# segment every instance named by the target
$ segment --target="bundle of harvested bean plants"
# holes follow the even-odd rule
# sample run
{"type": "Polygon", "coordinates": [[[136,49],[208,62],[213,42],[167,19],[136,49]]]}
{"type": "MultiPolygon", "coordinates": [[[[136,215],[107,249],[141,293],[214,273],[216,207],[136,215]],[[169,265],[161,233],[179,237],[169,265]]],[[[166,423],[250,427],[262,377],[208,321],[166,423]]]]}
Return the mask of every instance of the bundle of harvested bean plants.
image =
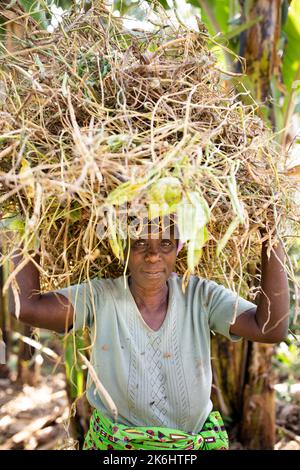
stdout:
{"type": "MultiPolygon", "coordinates": [[[[271,132],[257,115],[256,104],[245,105],[218,64],[214,51],[217,47],[204,28],[197,32],[190,32],[181,27],[168,26],[151,33],[131,32],[100,3],[87,13],[70,15],[61,28],[52,34],[31,29],[29,42],[14,54],[1,50],[0,61],[1,102],[0,107],[0,201],[2,244],[2,264],[8,259],[18,243],[27,259],[32,259],[34,251],[40,251],[43,288],[52,289],[96,276],[113,277],[121,275],[127,267],[124,251],[128,236],[137,236],[146,216],[150,218],[171,214],[176,216],[181,239],[186,245],[178,256],[177,271],[187,279],[191,272],[222,283],[244,295],[249,295],[249,281],[259,260],[262,235],[268,239],[270,248],[287,226],[292,227],[299,219],[292,197],[295,187],[285,175],[283,157],[271,132]],[[18,238],[7,235],[12,229],[18,232],[18,238]]],[[[293,269],[287,264],[290,277],[293,269]]]]}

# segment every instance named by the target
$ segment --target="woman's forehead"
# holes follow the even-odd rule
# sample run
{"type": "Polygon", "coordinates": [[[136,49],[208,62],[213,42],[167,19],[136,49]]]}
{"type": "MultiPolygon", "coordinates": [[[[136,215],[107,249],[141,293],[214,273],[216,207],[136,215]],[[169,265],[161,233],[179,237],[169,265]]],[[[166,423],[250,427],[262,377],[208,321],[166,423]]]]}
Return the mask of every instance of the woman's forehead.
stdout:
{"type": "Polygon", "coordinates": [[[154,239],[158,239],[162,238],[167,239],[174,239],[178,238],[178,232],[176,224],[169,218],[161,218],[163,219],[147,221],[146,224],[143,220],[139,226],[135,227],[134,233],[132,238],[154,239]]]}

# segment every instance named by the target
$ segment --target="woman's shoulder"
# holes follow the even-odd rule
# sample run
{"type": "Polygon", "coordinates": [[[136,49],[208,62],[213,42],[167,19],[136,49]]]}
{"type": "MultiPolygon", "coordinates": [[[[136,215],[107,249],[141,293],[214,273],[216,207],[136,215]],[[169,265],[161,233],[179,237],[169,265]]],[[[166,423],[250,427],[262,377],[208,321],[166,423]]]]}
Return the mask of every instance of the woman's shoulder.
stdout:
{"type": "Polygon", "coordinates": [[[126,276],[121,275],[121,276],[114,278],[100,278],[99,276],[95,282],[99,287],[101,290],[104,296],[109,296],[114,298],[115,299],[119,298],[123,298],[126,293],[126,291],[129,287],[128,286],[128,278],[127,274],[126,276]]]}
{"type": "Polygon", "coordinates": [[[128,280],[124,281],[124,276],[120,276],[116,278],[114,278],[108,277],[110,278],[95,277],[89,281],[85,281],[85,284],[90,282],[90,284],[93,290],[97,290],[102,291],[103,294],[107,293],[111,291],[116,293],[123,289],[125,284],[128,280]]]}
{"type": "Polygon", "coordinates": [[[58,292],[62,291],[66,291],[70,290],[76,292],[76,295],[81,295],[85,297],[91,295],[95,298],[105,299],[112,295],[114,296],[118,294],[122,289],[122,276],[118,278],[104,278],[97,276],[92,278],[86,279],[82,282],[78,282],[78,283],[60,290],[58,292]]]}
{"type": "Polygon", "coordinates": [[[212,288],[218,285],[217,283],[211,280],[201,277],[197,275],[191,275],[187,278],[184,276],[176,273],[172,273],[169,279],[170,283],[171,282],[184,292],[182,293],[193,291],[196,289],[205,289],[209,287],[212,288]]]}
{"type": "Polygon", "coordinates": [[[173,274],[170,278],[170,282],[172,282],[174,287],[175,295],[179,298],[184,298],[186,302],[192,302],[201,303],[205,306],[210,298],[222,288],[218,283],[212,280],[196,275],[190,275],[187,281],[184,276],[173,273],[173,274]]]}

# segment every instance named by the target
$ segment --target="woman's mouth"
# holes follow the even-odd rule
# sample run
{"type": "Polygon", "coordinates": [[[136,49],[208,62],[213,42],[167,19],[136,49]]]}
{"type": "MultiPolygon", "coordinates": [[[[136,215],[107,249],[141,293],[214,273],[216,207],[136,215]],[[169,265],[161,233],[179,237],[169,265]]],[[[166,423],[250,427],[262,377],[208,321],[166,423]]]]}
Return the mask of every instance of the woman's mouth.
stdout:
{"type": "Polygon", "coordinates": [[[143,275],[144,273],[147,277],[154,278],[158,277],[164,272],[162,271],[143,271],[143,275]]]}

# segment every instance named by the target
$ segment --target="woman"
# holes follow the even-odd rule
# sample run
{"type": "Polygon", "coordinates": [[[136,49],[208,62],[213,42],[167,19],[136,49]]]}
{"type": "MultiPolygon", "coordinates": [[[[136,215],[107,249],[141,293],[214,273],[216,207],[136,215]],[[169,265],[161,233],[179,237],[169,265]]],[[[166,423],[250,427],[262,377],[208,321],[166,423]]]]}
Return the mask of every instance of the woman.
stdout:
{"type": "MultiPolygon", "coordinates": [[[[262,293],[257,306],[237,296],[231,291],[211,281],[191,275],[185,292],[181,289],[182,279],[174,273],[178,244],[175,227],[167,231],[165,226],[155,225],[151,222],[138,238],[130,240],[127,248],[129,276],[112,279],[98,279],[54,292],[39,294],[40,288],[38,269],[30,262],[17,274],[21,306],[20,319],[28,324],[61,332],[71,328],[78,329],[86,326],[90,328],[92,348],[91,362],[98,377],[118,408],[118,416],[116,421],[89,376],[87,384],[87,397],[94,409],[84,449],[228,449],[228,439],[222,419],[218,412],[213,412],[210,398],[212,379],[210,359],[210,330],[221,333],[234,342],[243,337],[251,341],[270,343],[280,342],[287,335],[289,303],[287,275],[282,267],[284,259],[283,248],[279,242],[267,259],[266,244],[262,242],[262,266],[261,281],[262,293]]],[[[15,265],[21,262],[21,256],[15,256],[15,265]]]]}

